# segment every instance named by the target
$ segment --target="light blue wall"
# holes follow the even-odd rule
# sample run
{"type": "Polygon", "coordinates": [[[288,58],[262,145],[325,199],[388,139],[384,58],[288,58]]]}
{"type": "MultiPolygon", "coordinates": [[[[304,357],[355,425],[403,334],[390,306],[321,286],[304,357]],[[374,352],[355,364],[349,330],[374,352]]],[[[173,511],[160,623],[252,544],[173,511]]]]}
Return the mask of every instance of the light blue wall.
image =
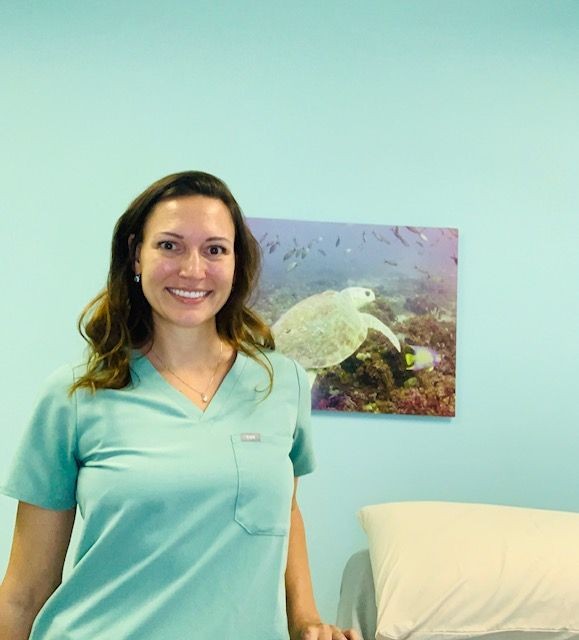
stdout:
{"type": "MultiPolygon", "coordinates": [[[[0,465],[8,462],[41,380],[63,361],[75,358],[81,346],[74,329],[78,312],[104,281],[112,225],[130,199],[151,181],[176,169],[201,168],[225,178],[248,215],[460,228],[457,419],[450,420],[370,416],[316,415],[314,421],[319,470],[302,481],[301,502],[308,529],[311,561],[320,608],[328,619],[334,616],[341,571],[348,556],[366,544],[354,515],[362,505],[390,500],[439,499],[504,503],[579,511],[578,473],[579,427],[576,384],[578,363],[579,185],[576,162],[579,155],[579,2],[522,0],[263,2],[102,1],[93,3],[53,0],[46,3],[0,2],[1,190],[3,381],[0,465]]],[[[6,499],[0,500],[0,571],[7,557],[14,505],[6,499]]]]}

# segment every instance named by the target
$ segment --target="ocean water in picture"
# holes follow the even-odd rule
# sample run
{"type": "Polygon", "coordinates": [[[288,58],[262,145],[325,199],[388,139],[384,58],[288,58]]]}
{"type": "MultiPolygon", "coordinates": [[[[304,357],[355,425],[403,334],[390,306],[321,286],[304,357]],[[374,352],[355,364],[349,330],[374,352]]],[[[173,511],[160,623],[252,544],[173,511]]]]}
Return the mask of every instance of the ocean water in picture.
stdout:
{"type": "Polygon", "coordinates": [[[445,416],[455,416],[456,305],[458,252],[458,230],[451,228],[370,225],[249,218],[248,223],[263,251],[263,267],[257,296],[252,307],[272,326],[277,349],[295,359],[307,370],[312,388],[312,408],[316,410],[445,416]]]}

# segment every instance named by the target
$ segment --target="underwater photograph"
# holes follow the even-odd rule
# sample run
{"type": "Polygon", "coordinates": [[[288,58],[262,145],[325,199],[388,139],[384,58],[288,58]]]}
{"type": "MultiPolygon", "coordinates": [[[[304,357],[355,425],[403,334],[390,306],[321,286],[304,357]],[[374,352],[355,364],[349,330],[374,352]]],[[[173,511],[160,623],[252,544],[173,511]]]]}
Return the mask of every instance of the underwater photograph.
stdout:
{"type": "Polygon", "coordinates": [[[248,223],[261,248],[263,256],[262,274],[253,307],[272,327],[277,350],[297,360],[307,371],[312,391],[312,410],[438,416],[451,417],[455,415],[455,388],[458,230],[453,228],[369,225],[254,218],[248,218],[248,223]]]}

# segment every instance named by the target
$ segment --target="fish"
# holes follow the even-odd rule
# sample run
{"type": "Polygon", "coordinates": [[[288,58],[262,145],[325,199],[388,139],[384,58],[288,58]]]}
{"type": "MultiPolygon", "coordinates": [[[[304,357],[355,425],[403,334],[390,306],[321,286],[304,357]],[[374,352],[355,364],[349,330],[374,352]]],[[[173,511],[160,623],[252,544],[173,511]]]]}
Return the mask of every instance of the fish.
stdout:
{"type": "Polygon", "coordinates": [[[263,243],[266,238],[268,234],[268,232],[265,232],[261,238],[260,238],[259,242],[260,244],[263,243]]]}
{"type": "Polygon", "coordinates": [[[318,248],[318,252],[322,255],[325,256],[327,255],[325,251],[322,249],[318,248]]]}
{"type": "Polygon", "coordinates": [[[412,349],[413,353],[406,352],[404,355],[406,366],[406,370],[417,371],[424,370],[431,371],[442,362],[442,357],[439,353],[429,347],[407,344],[406,346],[412,349]]]}
{"type": "Polygon", "coordinates": [[[269,247],[269,254],[273,253],[279,245],[280,243],[276,241],[277,242],[273,242],[269,247]]]}
{"type": "Polygon", "coordinates": [[[409,247],[409,243],[401,236],[398,225],[394,227],[392,231],[395,236],[404,246],[409,247]]]}
{"type": "Polygon", "coordinates": [[[458,264],[458,260],[457,256],[452,255],[451,257],[450,255],[451,260],[455,263],[456,266],[458,264]]]}
{"type": "Polygon", "coordinates": [[[293,241],[296,248],[299,246],[296,238],[294,237],[293,236],[293,241]]]}
{"type": "Polygon", "coordinates": [[[283,257],[283,261],[287,261],[290,258],[295,254],[295,248],[291,248],[283,257]]]}
{"type": "Polygon", "coordinates": [[[381,234],[376,233],[373,229],[372,233],[375,238],[379,241],[385,243],[389,245],[391,244],[389,240],[384,236],[381,234]]]}
{"type": "Polygon", "coordinates": [[[423,274],[426,275],[429,280],[431,278],[431,274],[428,271],[418,267],[419,266],[414,265],[414,269],[423,274]]]}
{"type": "Polygon", "coordinates": [[[286,270],[286,272],[289,272],[296,268],[298,266],[298,262],[296,262],[294,261],[289,264],[286,270]]]}
{"type": "Polygon", "coordinates": [[[362,237],[363,243],[366,243],[367,239],[366,238],[366,233],[364,230],[362,233],[362,237]]]}
{"type": "Polygon", "coordinates": [[[350,248],[346,248],[345,251],[347,253],[351,253],[352,249],[350,248]]]}
{"type": "Polygon", "coordinates": [[[338,247],[340,243],[340,236],[338,236],[335,244],[335,247],[338,247]]]}
{"type": "Polygon", "coordinates": [[[424,242],[428,242],[428,239],[424,233],[418,229],[414,227],[408,226],[406,226],[406,229],[413,233],[414,233],[420,237],[424,242]]]}
{"type": "Polygon", "coordinates": [[[398,266],[398,264],[397,262],[385,259],[384,262],[386,264],[393,266],[398,266]]]}

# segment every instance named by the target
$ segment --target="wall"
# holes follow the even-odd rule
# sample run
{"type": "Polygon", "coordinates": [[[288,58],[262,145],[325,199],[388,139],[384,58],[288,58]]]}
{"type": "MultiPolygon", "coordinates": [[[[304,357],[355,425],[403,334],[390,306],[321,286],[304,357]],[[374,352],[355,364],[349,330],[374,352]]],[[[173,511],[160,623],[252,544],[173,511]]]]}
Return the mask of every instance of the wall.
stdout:
{"type": "MultiPolygon", "coordinates": [[[[577,334],[578,206],[579,3],[568,1],[503,0],[318,2],[118,2],[80,3],[53,0],[49,3],[3,2],[0,6],[1,147],[2,327],[4,357],[0,465],[7,465],[42,379],[61,362],[76,358],[82,346],[74,331],[77,313],[104,282],[112,225],[131,198],[155,178],[180,169],[199,168],[224,177],[249,216],[459,227],[460,232],[457,418],[451,420],[402,417],[315,415],[314,422],[319,469],[301,482],[301,503],[308,528],[311,562],[320,609],[333,620],[342,567],[350,554],[366,545],[354,514],[362,505],[390,500],[441,499],[513,504],[579,511],[577,486],[578,414],[574,385],[579,355],[577,334]]],[[[0,570],[7,559],[14,507],[11,500],[0,499],[0,570]]]]}

